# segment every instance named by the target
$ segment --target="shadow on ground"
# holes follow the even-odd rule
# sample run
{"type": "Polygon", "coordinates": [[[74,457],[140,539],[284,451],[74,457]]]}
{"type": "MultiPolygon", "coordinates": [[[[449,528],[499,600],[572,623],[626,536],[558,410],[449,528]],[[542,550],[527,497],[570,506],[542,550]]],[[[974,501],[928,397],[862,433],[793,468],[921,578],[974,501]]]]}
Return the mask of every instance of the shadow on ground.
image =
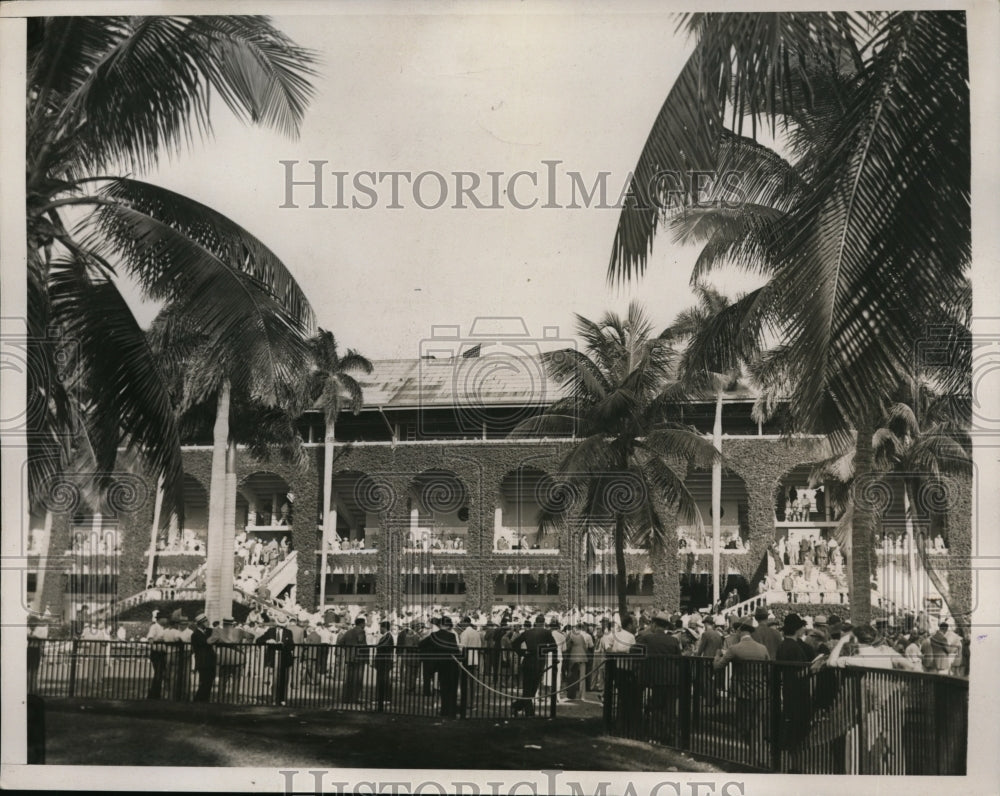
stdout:
{"type": "Polygon", "coordinates": [[[603,735],[602,720],[590,709],[552,719],[484,720],[448,720],[329,710],[136,702],[90,702],[54,698],[46,703],[46,763],[67,765],[194,766],[537,770],[545,768],[602,771],[667,771],[710,772],[722,770],[671,749],[603,735]]]}

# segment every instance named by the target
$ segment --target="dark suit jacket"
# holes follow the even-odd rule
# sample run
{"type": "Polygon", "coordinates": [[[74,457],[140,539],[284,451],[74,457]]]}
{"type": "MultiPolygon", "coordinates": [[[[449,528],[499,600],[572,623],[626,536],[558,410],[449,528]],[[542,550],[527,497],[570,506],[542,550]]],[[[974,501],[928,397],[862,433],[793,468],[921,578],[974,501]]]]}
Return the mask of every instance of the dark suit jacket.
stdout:
{"type": "Polygon", "coordinates": [[[670,658],[680,659],[681,653],[681,644],[674,636],[663,631],[654,629],[643,633],[636,640],[636,646],[643,657],[640,669],[640,676],[643,683],[648,686],[659,686],[676,685],[679,681],[678,663],[669,663],[670,658]]]}
{"type": "Polygon", "coordinates": [[[522,632],[511,641],[511,648],[523,655],[523,659],[526,665],[542,666],[542,656],[556,649],[555,639],[550,629],[540,626],[536,626],[522,632]]]}
{"type": "Polygon", "coordinates": [[[374,659],[374,664],[376,668],[391,668],[393,660],[393,651],[395,645],[391,633],[385,632],[380,638],[377,643],[374,659]]]}
{"type": "Polygon", "coordinates": [[[191,644],[197,668],[207,668],[214,667],[216,660],[216,653],[213,645],[208,644],[208,639],[211,634],[211,629],[205,628],[196,627],[192,629],[191,640],[191,644]]]}
{"type": "MultiPolygon", "coordinates": [[[[291,666],[293,662],[295,648],[293,636],[288,628],[279,625],[271,627],[254,642],[258,645],[264,645],[270,640],[275,640],[279,642],[279,646],[283,653],[281,657],[283,665],[287,667],[291,666]]],[[[267,645],[273,647],[276,645],[267,645]]],[[[273,657],[271,663],[273,666],[273,657]]]]}

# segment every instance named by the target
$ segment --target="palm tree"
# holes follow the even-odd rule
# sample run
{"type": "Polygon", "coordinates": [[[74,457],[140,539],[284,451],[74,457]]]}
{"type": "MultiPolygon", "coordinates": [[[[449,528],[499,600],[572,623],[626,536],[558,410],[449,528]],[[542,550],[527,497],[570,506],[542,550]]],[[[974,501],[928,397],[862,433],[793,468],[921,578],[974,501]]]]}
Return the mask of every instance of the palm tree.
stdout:
{"type": "MultiPolygon", "coordinates": [[[[711,322],[732,305],[730,299],[709,285],[700,282],[692,286],[698,303],[678,313],[669,328],[661,334],[661,338],[671,341],[688,341],[688,347],[682,355],[678,373],[683,391],[702,395],[707,387],[715,394],[715,412],[713,428],[713,446],[722,454],[722,428],[723,396],[726,390],[735,388],[741,374],[741,357],[747,353],[727,344],[723,335],[713,335],[714,327],[711,322]]],[[[721,560],[721,488],[722,462],[720,457],[713,463],[711,508],[712,519],[713,604],[718,603],[720,598],[721,560]]]]}
{"type": "Polygon", "coordinates": [[[167,305],[154,322],[150,335],[165,371],[173,376],[179,412],[186,417],[189,430],[211,418],[213,447],[209,495],[206,576],[206,614],[216,620],[231,611],[236,504],[236,452],[239,442],[250,443],[251,452],[263,456],[278,448],[287,457],[302,460],[293,418],[301,414],[300,379],[307,367],[308,353],[305,329],[285,312],[265,291],[250,283],[243,294],[249,320],[241,337],[218,339],[213,330],[201,328],[183,306],[167,305]]]}
{"type": "MultiPolygon", "coordinates": [[[[874,466],[867,485],[857,489],[858,480],[854,466],[856,455],[853,449],[814,464],[810,480],[823,480],[836,487],[830,497],[844,514],[835,532],[847,555],[851,555],[853,522],[859,502],[877,504],[888,499],[898,486],[902,488],[903,518],[907,542],[910,607],[917,608],[915,593],[917,578],[922,568],[943,599],[951,616],[961,625],[967,621],[964,609],[953,600],[948,585],[927,553],[925,535],[916,533],[921,499],[933,490],[948,491],[944,481],[950,477],[967,477],[971,474],[972,459],[967,432],[948,419],[938,419],[925,429],[919,427],[913,407],[903,402],[890,406],[885,418],[872,439],[874,466]]],[[[884,511],[885,507],[875,505],[875,511],[884,511]]]]}
{"type": "Polygon", "coordinates": [[[118,288],[117,277],[126,276],[138,283],[148,298],[178,305],[216,339],[236,339],[251,326],[263,327],[259,312],[266,303],[281,308],[289,323],[309,325],[309,304],[286,268],[271,252],[236,224],[188,198],[130,177],[114,176],[118,169],[141,173],[155,164],[162,152],[176,153],[197,135],[211,133],[210,97],[215,94],[239,119],[296,134],[310,94],[313,54],[297,46],[262,17],[118,17],[29,18],[28,22],[27,135],[27,207],[29,349],[29,402],[41,410],[29,460],[33,499],[38,499],[42,482],[62,465],[52,440],[74,437],[66,393],[71,388],[87,393],[87,423],[100,472],[112,472],[120,445],[144,452],[154,476],[162,476],[169,502],[178,504],[182,471],[176,421],[162,374],[143,334],[118,288]],[[54,328],[69,345],[75,382],[65,378],[47,331],[54,328]],[[64,215],[68,210],[79,223],[71,230],[64,215]],[[248,297],[252,285],[268,298],[248,297]]]}
{"type": "Polygon", "coordinates": [[[308,378],[307,391],[314,407],[321,408],[324,413],[325,428],[324,443],[323,519],[320,592],[320,605],[324,607],[327,567],[327,551],[329,542],[336,531],[333,508],[333,471],[336,417],[345,408],[357,415],[363,406],[362,388],[351,373],[371,374],[372,363],[352,348],[342,356],[338,353],[336,340],[332,332],[322,329],[309,342],[313,363],[313,368],[308,378]]]}
{"type": "MultiPolygon", "coordinates": [[[[769,277],[768,285],[744,304],[745,316],[778,318],[786,363],[793,376],[788,409],[796,429],[833,431],[843,446],[849,432],[856,440],[855,468],[859,477],[873,468],[871,439],[891,393],[904,377],[912,343],[926,336],[926,323],[961,291],[970,259],[970,127],[965,14],[958,12],[877,12],[690,15],[687,27],[697,38],[694,50],[662,107],[634,171],[633,198],[622,211],[609,266],[609,278],[628,278],[643,271],[659,222],[667,217],[663,198],[677,186],[657,181],[657,174],[719,169],[728,141],[763,122],[786,136],[800,178],[780,225],[772,225],[744,255],[769,277]],[[814,112],[832,124],[812,124],[814,112]]],[[[854,511],[855,552],[852,564],[855,585],[870,582],[869,544],[875,518],[859,503],[854,511]]],[[[852,599],[852,618],[862,624],[871,619],[868,599],[852,599]]]]}
{"type": "Polygon", "coordinates": [[[710,462],[718,456],[710,444],[697,433],[668,420],[669,399],[664,392],[673,353],[667,341],[652,336],[652,328],[642,308],[633,301],[624,317],[609,311],[597,323],[577,315],[577,330],[585,345],[583,352],[570,349],[543,355],[550,375],[568,390],[567,397],[553,403],[545,412],[518,425],[515,434],[573,431],[579,439],[560,461],[559,474],[567,489],[581,499],[580,507],[589,531],[613,532],[619,614],[623,619],[628,613],[625,549],[627,542],[646,540],[652,549],[665,548],[670,530],[667,513],[675,508],[681,522],[701,525],[699,510],[675,468],[688,466],[691,461],[710,462]]]}

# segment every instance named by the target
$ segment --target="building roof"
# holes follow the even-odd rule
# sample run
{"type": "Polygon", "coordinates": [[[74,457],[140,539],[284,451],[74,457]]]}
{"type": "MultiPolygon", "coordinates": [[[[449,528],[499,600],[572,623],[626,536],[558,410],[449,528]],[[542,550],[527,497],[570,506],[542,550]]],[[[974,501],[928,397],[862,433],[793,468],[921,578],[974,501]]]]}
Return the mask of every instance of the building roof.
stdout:
{"type": "MultiPolygon", "coordinates": [[[[549,376],[540,358],[529,356],[487,356],[374,360],[373,373],[356,377],[363,390],[364,407],[392,409],[463,406],[476,407],[502,407],[545,406],[568,394],[568,390],[549,376]]],[[[752,401],[757,395],[741,382],[735,390],[726,391],[724,401],[752,401]]],[[[714,400],[714,396],[706,395],[705,401],[714,400]]]]}

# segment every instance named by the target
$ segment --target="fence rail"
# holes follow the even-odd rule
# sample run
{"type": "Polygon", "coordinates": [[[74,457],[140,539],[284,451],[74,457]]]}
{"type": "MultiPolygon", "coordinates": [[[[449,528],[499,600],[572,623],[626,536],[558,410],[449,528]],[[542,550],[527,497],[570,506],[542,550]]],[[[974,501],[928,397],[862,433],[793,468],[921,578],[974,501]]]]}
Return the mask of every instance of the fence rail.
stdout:
{"type": "Polygon", "coordinates": [[[519,708],[528,716],[554,717],[557,700],[554,656],[549,655],[534,668],[538,682],[533,695],[525,699],[524,678],[525,661],[512,649],[465,649],[457,656],[402,647],[388,651],[376,647],[297,644],[287,651],[278,646],[249,643],[229,646],[216,645],[214,660],[199,659],[187,643],[157,643],[86,640],[29,640],[28,646],[28,693],[44,697],[68,697],[89,699],[202,701],[234,705],[287,705],[425,716],[447,715],[462,718],[511,718],[519,708]]]}
{"type": "Polygon", "coordinates": [[[734,662],[728,670],[714,670],[712,659],[692,657],[648,657],[618,653],[607,657],[605,674],[604,717],[607,730],[614,735],[662,743],[696,754],[759,770],[789,773],[951,775],[965,774],[968,724],[968,681],[958,678],[893,670],[825,667],[813,672],[809,666],[766,661],[734,662]]]}

